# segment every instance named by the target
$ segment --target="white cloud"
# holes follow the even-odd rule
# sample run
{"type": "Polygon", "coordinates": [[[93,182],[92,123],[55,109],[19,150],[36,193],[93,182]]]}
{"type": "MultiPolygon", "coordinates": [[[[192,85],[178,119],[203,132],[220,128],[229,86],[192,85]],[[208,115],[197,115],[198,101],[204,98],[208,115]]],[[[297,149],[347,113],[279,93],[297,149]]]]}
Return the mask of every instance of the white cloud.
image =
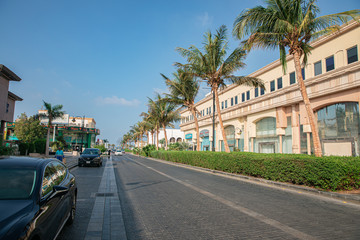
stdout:
{"type": "Polygon", "coordinates": [[[123,98],[120,98],[116,96],[111,96],[113,97],[104,97],[106,98],[100,97],[96,98],[96,103],[100,105],[112,105],[129,106],[138,106],[140,103],[140,101],[136,99],[132,100],[127,100],[123,98]]]}
{"type": "Polygon", "coordinates": [[[213,20],[213,17],[209,16],[208,12],[206,12],[202,15],[197,17],[198,23],[203,27],[208,27],[212,24],[213,20]]]}

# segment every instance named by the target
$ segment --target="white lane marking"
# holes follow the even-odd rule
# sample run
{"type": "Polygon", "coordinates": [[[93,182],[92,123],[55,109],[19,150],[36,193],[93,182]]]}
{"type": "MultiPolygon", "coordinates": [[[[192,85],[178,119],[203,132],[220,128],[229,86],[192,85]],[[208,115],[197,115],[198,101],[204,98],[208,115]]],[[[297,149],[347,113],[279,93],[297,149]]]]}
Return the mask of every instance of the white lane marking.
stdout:
{"type": "MultiPolygon", "coordinates": [[[[283,231],[284,232],[289,234],[297,238],[302,239],[317,239],[307,234],[297,230],[282,223],[273,219],[267,217],[257,212],[251,210],[247,208],[241,206],[235,203],[225,199],[221,197],[199,188],[183,181],[173,177],[155,169],[138,162],[137,163],[151,170],[172,180],[183,185],[204,195],[221,203],[226,205],[247,215],[267,224],[283,231]]],[[[130,160],[134,161],[133,159],[130,160]]]]}

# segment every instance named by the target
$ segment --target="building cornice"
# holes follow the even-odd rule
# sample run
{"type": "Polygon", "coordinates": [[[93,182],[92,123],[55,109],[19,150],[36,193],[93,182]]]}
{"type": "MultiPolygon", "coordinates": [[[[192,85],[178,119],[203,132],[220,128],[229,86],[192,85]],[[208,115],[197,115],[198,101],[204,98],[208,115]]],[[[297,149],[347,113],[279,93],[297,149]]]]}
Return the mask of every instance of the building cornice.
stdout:
{"type": "MultiPolygon", "coordinates": [[[[360,23],[356,21],[351,21],[347,24],[345,24],[341,26],[340,30],[336,32],[329,35],[323,36],[311,42],[310,45],[314,48],[318,47],[336,38],[345,33],[354,29],[355,28],[360,26],[360,23]]],[[[280,66],[281,66],[281,63],[279,59],[269,64],[250,74],[247,76],[253,77],[257,77],[271,70],[280,66]]],[[[235,84],[231,84],[224,89],[220,91],[219,92],[219,96],[239,86],[239,85],[235,84]]],[[[196,107],[202,104],[212,98],[212,94],[209,94],[209,95],[202,99],[196,103],[195,104],[196,107]]],[[[288,62],[293,59],[293,56],[288,54],[286,58],[287,63],[288,62]]],[[[179,113],[184,113],[188,110],[186,109],[182,111],[179,113]]]]}
{"type": "Polygon", "coordinates": [[[20,81],[23,80],[19,77],[17,75],[4,65],[2,64],[0,64],[0,76],[4,77],[6,80],[11,81],[20,81]]]}

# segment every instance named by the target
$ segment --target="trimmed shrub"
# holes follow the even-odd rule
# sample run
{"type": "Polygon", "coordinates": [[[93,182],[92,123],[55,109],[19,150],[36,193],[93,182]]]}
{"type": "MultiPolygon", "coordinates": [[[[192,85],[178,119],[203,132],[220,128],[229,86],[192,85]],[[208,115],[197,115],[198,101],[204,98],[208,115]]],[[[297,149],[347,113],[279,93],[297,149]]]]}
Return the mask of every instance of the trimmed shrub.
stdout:
{"type": "Polygon", "coordinates": [[[27,143],[20,143],[19,146],[20,155],[28,155],[29,153],[29,144],[27,143]]]}
{"type": "Polygon", "coordinates": [[[35,151],[36,153],[45,154],[46,144],[46,139],[37,139],[39,140],[35,140],[34,143],[35,147],[35,151]]]}
{"type": "Polygon", "coordinates": [[[14,153],[14,149],[11,147],[1,146],[0,144],[0,156],[3,155],[12,155],[14,153]]]}
{"type": "Polygon", "coordinates": [[[335,191],[340,190],[351,190],[360,188],[360,157],[316,157],[307,155],[295,154],[266,154],[243,152],[234,152],[230,153],[218,152],[175,151],[151,151],[151,157],[211,169],[240,174],[263,178],[274,181],[286,182],[300,185],[304,185],[322,189],[335,191]]]}

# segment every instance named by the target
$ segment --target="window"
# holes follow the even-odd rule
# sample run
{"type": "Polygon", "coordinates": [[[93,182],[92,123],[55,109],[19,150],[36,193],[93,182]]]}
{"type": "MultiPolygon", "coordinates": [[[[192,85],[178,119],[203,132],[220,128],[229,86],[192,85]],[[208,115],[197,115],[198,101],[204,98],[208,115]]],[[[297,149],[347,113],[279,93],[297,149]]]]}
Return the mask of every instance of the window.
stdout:
{"type": "Polygon", "coordinates": [[[211,107],[209,107],[209,114],[211,114],[211,107]]]}
{"type": "Polygon", "coordinates": [[[225,108],[227,108],[227,100],[225,100],[225,108]]]}
{"type": "Polygon", "coordinates": [[[7,103],[6,108],[6,113],[10,112],[9,111],[9,103],[7,103]]]}
{"type": "Polygon", "coordinates": [[[315,76],[322,74],[322,70],[321,61],[319,61],[315,63],[314,66],[314,70],[315,76]]]}
{"type": "Polygon", "coordinates": [[[259,90],[258,86],[256,89],[255,87],[255,97],[258,97],[259,93],[258,89],[259,90]]]}
{"type": "Polygon", "coordinates": [[[326,70],[327,72],[333,70],[335,68],[334,61],[334,56],[330,56],[332,57],[326,58],[325,62],[326,60],[326,70]]]}
{"type": "Polygon", "coordinates": [[[224,102],[222,102],[221,105],[221,109],[224,109],[224,102]]]}
{"type": "Polygon", "coordinates": [[[281,77],[277,79],[277,89],[281,89],[283,87],[282,84],[282,77],[281,77]]]}
{"type": "Polygon", "coordinates": [[[357,46],[355,46],[347,50],[347,54],[348,64],[358,61],[358,53],[357,46]]]}
{"type": "Polygon", "coordinates": [[[275,91],[275,80],[274,80],[270,82],[270,90],[271,92],[275,91]]]}
{"type": "Polygon", "coordinates": [[[242,93],[242,102],[245,102],[245,93],[242,93]]]}
{"type": "Polygon", "coordinates": [[[235,105],[238,104],[238,96],[235,96],[235,105]]]}
{"type": "Polygon", "coordinates": [[[210,114],[209,113],[209,109],[207,107],[206,109],[206,115],[210,114]]]}
{"type": "Polygon", "coordinates": [[[234,99],[232,98],[231,98],[231,105],[232,107],[234,103],[234,99]]]}
{"type": "Polygon", "coordinates": [[[305,80],[305,69],[303,67],[301,70],[303,80],[305,80]]]}
{"type": "Polygon", "coordinates": [[[259,89],[261,90],[260,93],[262,95],[266,94],[265,93],[265,89],[263,88],[259,89]]]}
{"type": "Polygon", "coordinates": [[[290,85],[294,84],[296,81],[296,79],[295,72],[293,72],[289,74],[290,80],[290,85]]]}
{"type": "Polygon", "coordinates": [[[249,100],[250,98],[250,91],[247,91],[246,94],[246,100],[249,100]]]}

